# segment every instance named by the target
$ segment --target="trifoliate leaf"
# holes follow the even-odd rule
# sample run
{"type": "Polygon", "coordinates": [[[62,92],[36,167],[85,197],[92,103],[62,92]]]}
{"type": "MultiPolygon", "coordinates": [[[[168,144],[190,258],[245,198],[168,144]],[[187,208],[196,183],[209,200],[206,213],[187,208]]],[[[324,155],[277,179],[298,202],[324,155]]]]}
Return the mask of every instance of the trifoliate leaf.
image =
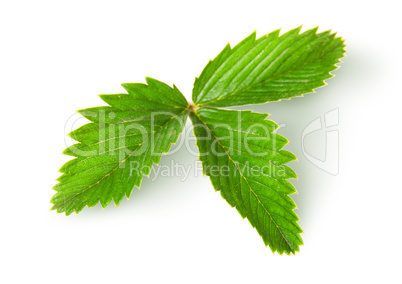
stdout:
{"type": "Polygon", "coordinates": [[[193,95],[193,100],[196,106],[230,106],[263,103],[271,101],[276,101],[302,95],[311,92],[316,88],[325,85],[324,80],[333,76],[329,72],[336,69],[335,65],[344,54],[344,44],[342,39],[327,31],[316,34],[317,28],[312,29],[300,34],[300,27],[279,36],[279,30],[257,39],[255,32],[231,49],[229,44],[224,49],[214,60],[210,61],[194,84],[193,95]]]}
{"type": "Polygon", "coordinates": [[[74,212],[79,213],[86,205],[93,208],[99,201],[104,208],[113,200],[117,206],[125,195],[129,198],[134,186],[140,187],[143,175],[149,175],[153,163],[158,164],[162,154],[168,151],[172,143],[176,142],[183,129],[187,115],[187,101],[176,87],[172,88],[156,80],[147,78],[148,85],[142,84],[122,84],[129,94],[103,95],[99,96],[111,106],[84,109],[78,112],[93,122],[80,127],[68,135],[80,143],[70,146],[63,153],[76,157],[65,164],[59,171],[64,174],[58,178],[59,183],[53,188],[58,192],[52,197],[53,208],[68,215],[74,212]]]}
{"type": "Polygon", "coordinates": [[[303,242],[299,234],[303,232],[296,222],[300,218],[292,211],[297,207],[289,195],[297,191],[287,179],[296,178],[296,173],[284,164],[297,159],[292,153],[280,149],[289,142],[283,137],[274,133],[277,126],[273,121],[265,120],[267,114],[254,113],[247,111],[224,110],[211,108],[201,108],[190,114],[193,124],[204,172],[209,177],[215,189],[221,192],[222,197],[232,206],[236,208],[242,217],[246,217],[262,237],[266,245],[270,246],[271,250],[286,254],[295,253],[303,242]]]}
{"type": "Polygon", "coordinates": [[[276,133],[277,125],[272,121],[266,119],[268,115],[247,111],[225,110],[217,108],[276,101],[302,95],[324,85],[345,51],[343,40],[328,31],[317,34],[317,28],[300,33],[300,27],[279,36],[279,30],[257,39],[255,32],[232,48],[228,44],[214,60],[210,61],[194,84],[193,93],[194,104],[188,103],[178,89],[147,77],[147,84],[122,84],[129,94],[100,95],[109,106],[85,109],[79,112],[91,122],[68,134],[79,142],[67,148],[63,153],[75,157],[64,165],[60,170],[63,174],[54,188],[57,192],[51,200],[54,209],[67,215],[80,212],[85,206],[94,207],[99,201],[104,208],[113,200],[117,207],[125,195],[129,198],[134,186],[140,187],[143,175],[149,175],[153,164],[158,164],[162,154],[168,152],[172,143],[176,142],[189,114],[192,121],[204,173],[209,176],[213,186],[231,206],[236,208],[243,218],[247,218],[273,252],[294,254],[303,243],[300,235],[302,231],[297,222],[300,218],[293,212],[296,206],[290,196],[297,191],[288,180],[298,176],[286,164],[296,159],[295,155],[282,149],[289,141],[276,133]]]}

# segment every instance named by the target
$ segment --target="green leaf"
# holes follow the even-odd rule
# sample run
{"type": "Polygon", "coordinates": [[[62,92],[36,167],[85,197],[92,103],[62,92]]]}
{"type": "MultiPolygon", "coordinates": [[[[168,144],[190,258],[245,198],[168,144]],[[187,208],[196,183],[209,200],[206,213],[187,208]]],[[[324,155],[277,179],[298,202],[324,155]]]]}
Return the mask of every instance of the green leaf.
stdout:
{"type": "Polygon", "coordinates": [[[296,173],[284,164],[297,159],[293,154],[282,149],[288,142],[285,138],[275,133],[277,126],[273,121],[264,119],[269,115],[244,111],[226,110],[211,108],[201,108],[189,114],[193,124],[204,172],[210,178],[215,190],[220,191],[222,196],[231,206],[236,208],[242,217],[248,219],[262,237],[266,245],[270,246],[271,250],[286,254],[295,253],[303,242],[299,234],[303,232],[296,222],[300,219],[292,210],[297,207],[289,195],[295,193],[297,189],[286,179],[297,178],[296,173]]]}
{"type": "Polygon", "coordinates": [[[186,100],[176,87],[172,88],[165,84],[147,77],[147,84],[122,84],[129,94],[101,95],[100,97],[111,106],[84,109],[78,112],[92,122],[73,131],[68,135],[79,142],[66,149],[63,153],[76,157],[62,166],[60,171],[64,174],[58,178],[59,182],[54,188],[57,192],[51,200],[54,209],[58,212],[65,212],[67,216],[73,212],[79,213],[85,206],[94,207],[99,201],[104,208],[113,200],[117,207],[125,195],[129,198],[134,186],[140,187],[143,175],[149,175],[153,163],[158,164],[162,154],[167,152],[170,148],[171,144],[176,142],[184,127],[188,113],[186,100]]]}
{"type": "Polygon", "coordinates": [[[301,26],[280,36],[278,30],[256,40],[255,32],[231,49],[229,44],[224,49],[214,60],[210,61],[194,84],[193,95],[193,100],[196,106],[230,106],[262,103],[290,98],[312,92],[316,88],[326,85],[324,80],[333,76],[329,73],[338,67],[334,66],[344,54],[344,44],[342,39],[327,31],[316,34],[317,28],[312,29],[300,34],[301,26]]]}
{"type": "Polygon", "coordinates": [[[343,39],[328,31],[317,33],[317,27],[300,34],[301,26],[280,36],[279,29],[257,40],[255,32],[232,48],[228,44],[215,59],[209,62],[195,82],[193,90],[193,103],[189,104],[178,89],[147,77],[147,84],[122,84],[129,94],[103,95],[99,96],[110,106],[85,109],[78,112],[92,122],[72,131],[69,135],[79,142],[67,148],[63,153],[74,157],[59,170],[63,173],[58,179],[59,183],[54,188],[57,192],[51,200],[54,209],[67,215],[80,212],[85,206],[94,207],[99,201],[104,208],[113,200],[117,206],[125,196],[129,197],[134,187],[140,187],[143,176],[150,174],[153,163],[158,164],[163,153],[167,153],[182,131],[188,114],[192,121],[204,174],[210,177],[213,186],[231,206],[236,208],[243,218],[247,218],[273,252],[294,254],[303,243],[300,235],[302,231],[297,222],[299,218],[293,210],[297,207],[290,196],[297,191],[289,180],[297,177],[294,171],[286,165],[297,159],[295,155],[282,149],[289,141],[276,133],[278,124],[266,119],[268,115],[247,111],[225,110],[218,108],[276,101],[302,95],[324,85],[345,52],[343,39]]]}

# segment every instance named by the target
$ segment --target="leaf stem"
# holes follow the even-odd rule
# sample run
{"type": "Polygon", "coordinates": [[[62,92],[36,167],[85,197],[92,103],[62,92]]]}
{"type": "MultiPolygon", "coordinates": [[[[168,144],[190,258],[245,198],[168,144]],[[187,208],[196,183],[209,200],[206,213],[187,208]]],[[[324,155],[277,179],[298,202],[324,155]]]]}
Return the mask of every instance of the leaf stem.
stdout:
{"type": "Polygon", "coordinates": [[[187,108],[189,112],[193,112],[195,113],[199,108],[198,106],[194,105],[194,103],[190,102],[192,103],[189,103],[187,108]]]}

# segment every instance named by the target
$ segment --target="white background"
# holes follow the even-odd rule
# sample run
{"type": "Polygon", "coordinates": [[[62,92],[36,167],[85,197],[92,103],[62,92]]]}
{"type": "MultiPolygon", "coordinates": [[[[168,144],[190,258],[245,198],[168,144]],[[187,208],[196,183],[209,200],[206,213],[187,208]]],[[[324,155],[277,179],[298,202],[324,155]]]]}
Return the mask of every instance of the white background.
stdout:
{"type": "MultiPolygon", "coordinates": [[[[1,176],[0,183],[0,283],[201,283],[401,283],[401,189],[401,65],[401,19],[397,1],[262,1],[80,1],[0,1],[0,18],[1,176]],[[135,189],[129,201],[125,199],[117,209],[112,205],[103,210],[99,206],[68,217],[49,210],[57,171],[68,158],[60,154],[65,148],[64,125],[75,110],[104,104],[96,94],[122,92],[122,82],[144,82],[145,75],[175,85],[190,99],[192,84],[210,58],[215,57],[228,41],[234,45],[255,30],[259,36],[278,28],[286,31],[302,24],[304,30],[320,25],[320,31],[331,29],[346,39],[347,56],[326,87],[302,98],[251,107],[255,111],[272,113],[271,118],[286,126],[280,132],[291,141],[287,148],[300,158],[291,164],[300,177],[294,181],[299,193],[295,196],[305,244],[295,256],[273,254],[263,243],[256,231],[213,190],[208,178],[191,174],[184,182],[179,174],[153,180],[145,178],[141,190],[135,189]],[[306,159],[301,146],[301,134],[308,124],[332,109],[339,109],[339,173],[335,177],[318,168],[306,159]]],[[[305,141],[305,149],[317,157],[325,154],[325,129],[311,134],[305,141]]],[[[192,166],[198,160],[184,148],[175,154],[162,158],[162,164],[168,165],[171,161],[192,166]]]]}

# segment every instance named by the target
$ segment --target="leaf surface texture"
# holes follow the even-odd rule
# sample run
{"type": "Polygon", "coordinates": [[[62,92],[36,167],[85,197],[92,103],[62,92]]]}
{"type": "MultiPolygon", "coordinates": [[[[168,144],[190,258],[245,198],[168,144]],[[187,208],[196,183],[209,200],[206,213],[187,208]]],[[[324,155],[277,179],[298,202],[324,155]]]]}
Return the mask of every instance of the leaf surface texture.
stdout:
{"type": "Polygon", "coordinates": [[[262,103],[286,99],[312,92],[316,88],[326,85],[324,81],[333,76],[329,73],[338,67],[334,66],[344,54],[344,43],[342,39],[329,31],[318,33],[316,28],[300,33],[301,26],[280,36],[278,30],[256,40],[256,34],[253,33],[233,48],[228,44],[214,60],[210,61],[194,84],[193,95],[193,102],[199,106],[230,106],[262,103]]]}
{"type": "Polygon", "coordinates": [[[147,84],[122,84],[129,94],[101,95],[100,97],[111,106],[84,109],[78,112],[93,122],[80,127],[69,134],[72,138],[79,142],[66,149],[63,153],[76,157],[64,165],[59,171],[64,174],[58,178],[59,183],[53,188],[58,192],[52,197],[53,208],[68,215],[74,212],[79,213],[86,205],[93,208],[99,201],[104,208],[113,200],[117,206],[125,196],[129,197],[134,187],[139,187],[144,174],[149,176],[153,163],[158,164],[162,154],[167,152],[170,148],[171,144],[176,142],[184,127],[187,116],[187,102],[183,96],[176,87],[171,88],[165,84],[147,77],[147,84]]]}
{"type": "Polygon", "coordinates": [[[302,240],[299,234],[303,232],[297,223],[299,219],[293,210],[297,207],[289,195],[297,191],[287,179],[296,178],[296,173],[284,164],[297,159],[293,154],[281,148],[289,142],[285,138],[275,133],[277,126],[273,121],[265,120],[268,115],[243,111],[224,110],[211,108],[203,108],[190,115],[193,124],[204,172],[211,180],[214,187],[231,206],[236,208],[242,217],[248,219],[262,237],[266,245],[269,245],[272,251],[289,254],[299,250],[302,240]]]}

